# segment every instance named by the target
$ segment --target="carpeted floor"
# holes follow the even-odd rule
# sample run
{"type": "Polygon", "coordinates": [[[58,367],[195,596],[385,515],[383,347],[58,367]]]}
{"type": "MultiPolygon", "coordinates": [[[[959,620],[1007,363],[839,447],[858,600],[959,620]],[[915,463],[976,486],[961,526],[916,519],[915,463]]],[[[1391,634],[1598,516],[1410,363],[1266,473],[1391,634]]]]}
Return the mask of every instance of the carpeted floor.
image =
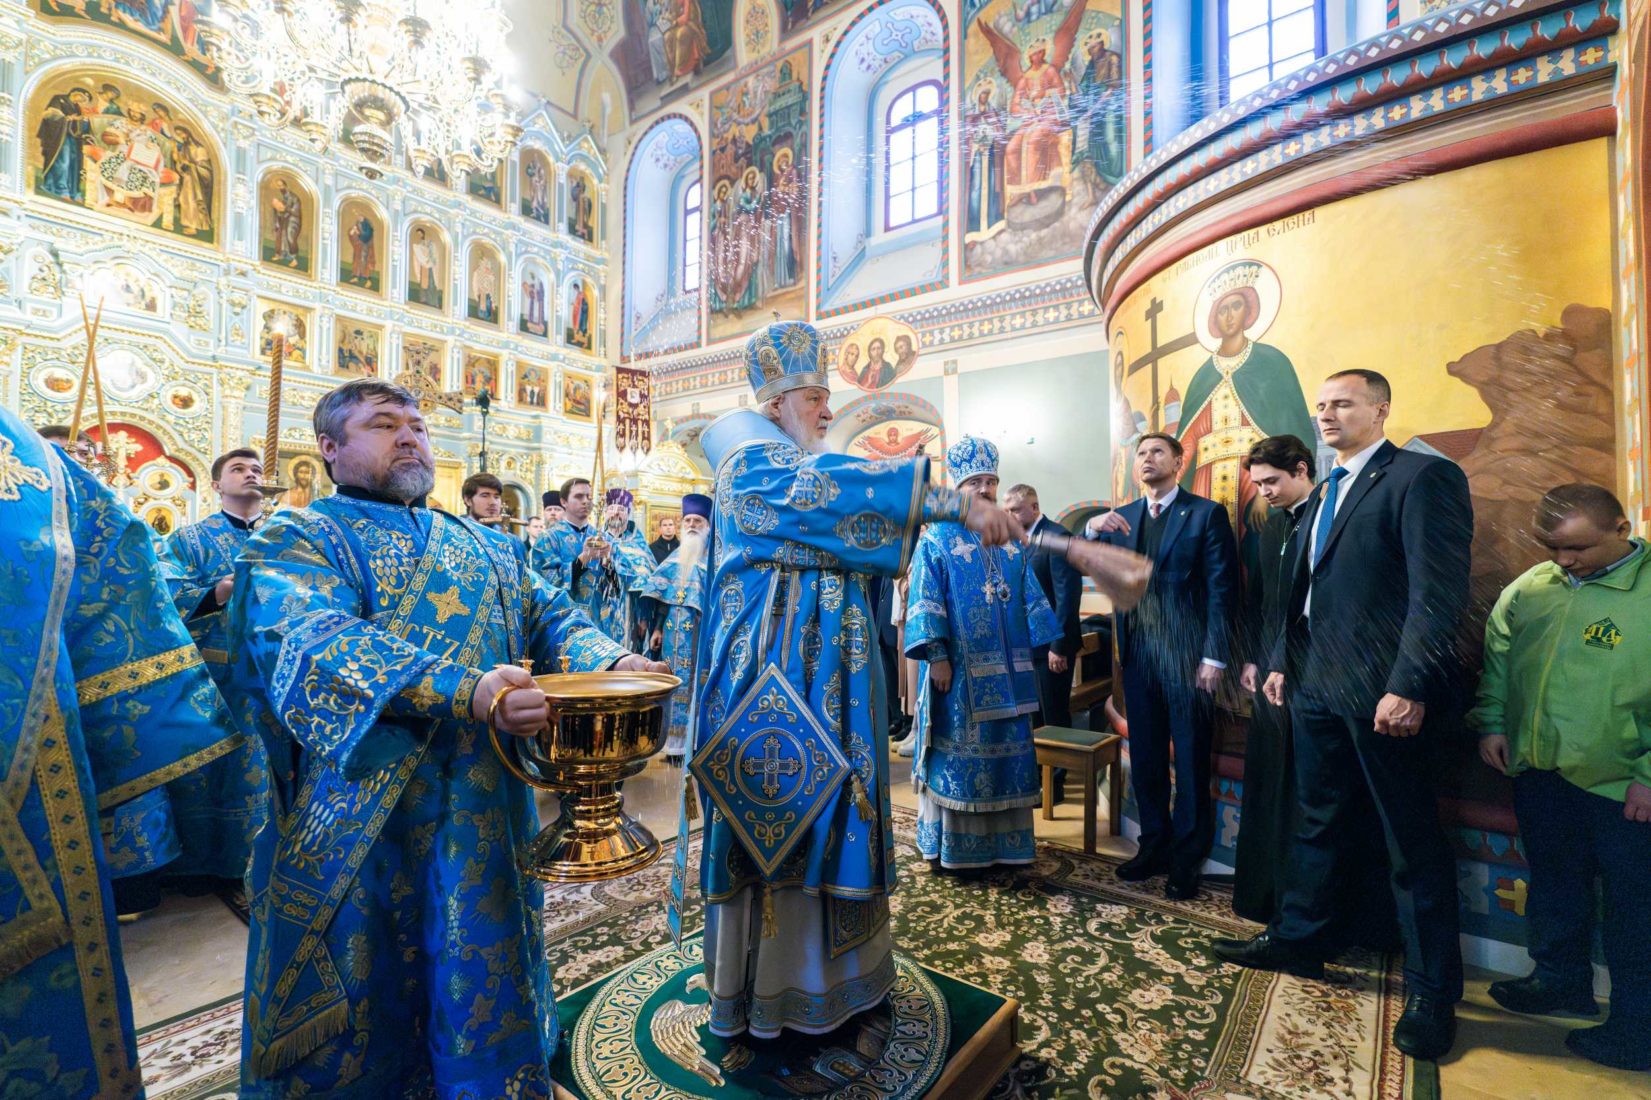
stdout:
{"type": "MultiPolygon", "coordinates": [[[[1214,887],[1192,902],[1168,902],[1158,890],[1117,881],[1114,860],[1040,843],[1036,864],[968,879],[930,873],[913,848],[914,813],[896,809],[896,833],[902,867],[901,887],[891,904],[896,944],[923,965],[1021,1001],[1021,1045],[1028,1053],[994,1091],[994,1098],[1091,1098],[1095,1100],[1436,1100],[1438,1073],[1431,1063],[1412,1063],[1392,1047],[1388,1034],[1403,1002],[1397,959],[1370,957],[1331,969],[1322,983],[1239,970],[1214,963],[1207,948],[1211,938],[1254,930],[1231,915],[1226,895],[1214,887]]],[[[668,941],[664,904],[670,853],[651,869],[618,881],[549,891],[546,939],[561,990],[574,990],[668,941]]],[[[241,1017],[237,998],[144,1030],[138,1041],[150,1100],[234,1098],[241,1017]]]]}

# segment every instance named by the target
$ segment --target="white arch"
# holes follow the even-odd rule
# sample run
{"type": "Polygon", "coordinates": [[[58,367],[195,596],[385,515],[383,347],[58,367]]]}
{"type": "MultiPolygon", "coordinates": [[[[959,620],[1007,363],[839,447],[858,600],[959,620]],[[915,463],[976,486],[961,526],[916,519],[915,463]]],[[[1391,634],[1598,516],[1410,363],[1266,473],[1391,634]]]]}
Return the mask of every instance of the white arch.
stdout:
{"type": "MultiPolygon", "coordinates": [[[[703,144],[693,122],[681,114],[669,114],[654,122],[637,144],[628,165],[625,183],[622,290],[621,357],[627,359],[699,346],[704,278],[702,274],[700,289],[686,291],[681,287],[682,201],[686,186],[703,181],[703,144]]],[[[705,217],[709,210],[708,196],[701,189],[701,261],[702,273],[705,217]]]]}

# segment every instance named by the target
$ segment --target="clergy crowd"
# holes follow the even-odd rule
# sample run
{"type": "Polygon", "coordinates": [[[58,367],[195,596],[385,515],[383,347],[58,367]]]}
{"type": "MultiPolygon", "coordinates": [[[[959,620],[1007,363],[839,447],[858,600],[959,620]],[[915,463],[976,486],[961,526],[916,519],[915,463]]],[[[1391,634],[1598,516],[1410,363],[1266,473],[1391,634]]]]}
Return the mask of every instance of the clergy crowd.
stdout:
{"type": "MultiPolygon", "coordinates": [[[[155,905],[162,889],[243,890],[250,915],[240,1089],[243,1097],[546,1097],[561,1028],[542,930],[543,887],[516,860],[538,825],[531,791],[506,771],[484,729],[531,737],[546,724],[545,698],[531,672],[666,671],[678,677],[662,756],[681,773],[682,820],[702,815],[703,979],[717,1036],[828,1032],[888,997],[895,981],[889,898],[897,883],[890,790],[892,731],[904,728],[917,804],[917,846],[931,873],[974,877],[985,867],[1031,863],[1041,786],[1033,730],[1069,726],[1085,576],[1107,598],[1141,837],[1116,877],[1195,898],[1214,839],[1211,763],[1218,705],[1250,715],[1233,907],[1264,930],[1212,946],[1222,963],[1317,978],[1345,948],[1403,946],[1407,997],[1392,1040],[1414,1058],[1449,1052],[1463,983],[1454,859],[1435,806],[1434,760],[1451,730],[1474,729],[1485,764],[1510,776],[1530,871],[1530,975],[1490,987],[1510,1011],[1596,1016],[1591,945],[1598,920],[1612,983],[1610,1018],[1568,1036],[1577,1054],[1617,1068],[1651,1069],[1651,570],[1616,497],[1592,484],[1553,487],[1531,520],[1545,559],[1509,585],[1490,616],[1476,697],[1457,644],[1468,602],[1473,520],[1466,479],[1456,464],[1388,442],[1389,383],[1371,370],[1334,373],[1317,393],[1315,426],[1337,462],[1320,472],[1309,439],[1253,438],[1236,489],[1238,513],[1193,492],[1180,439],[1147,432],[1130,456],[1142,493],[1069,532],[1044,514],[1031,484],[1000,490],[1000,452],[975,435],[953,441],[938,479],[923,455],[874,461],[828,452],[829,378],[820,335],[807,323],[776,321],[750,338],[744,358],[754,401],[704,429],[713,492],[689,495],[651,543],[634,520],[631,494],[574,477],[546,495],[522,538],[507,533],[503,483],[484,471],[465,480],[461,516],[430,507],[435,465],[417,395],[378,379],[349,380],[320,399],[312,425],[335,495],[267,514],[258,454],[230,449],[210,470],[221,511],[160,541],[81,465],[85,445],[60,431],[56,444],[0,409],[0,508],[8,675],[0,678],[0,752],[11,761],[0,811],[0,1042],[36,1056],[13,1074],[25,1094],[121,1098],[142,1093],[115,920],[155,905]]],[[[670,890],[675,929],[690,886],[680,860],[670,890]]]]}

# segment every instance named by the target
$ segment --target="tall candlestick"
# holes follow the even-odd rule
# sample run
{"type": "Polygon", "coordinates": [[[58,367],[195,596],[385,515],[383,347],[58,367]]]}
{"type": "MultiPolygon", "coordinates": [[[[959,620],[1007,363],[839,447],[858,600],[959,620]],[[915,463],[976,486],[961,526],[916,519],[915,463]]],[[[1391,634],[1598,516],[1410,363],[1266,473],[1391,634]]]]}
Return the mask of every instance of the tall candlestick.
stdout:
{"type": "Polygon", "coordinates": [[[285,336],[279,332],[272,334],[272,354],[266,418],[263,464],[264,476],[272,482],[277,480],[278,441],[285,346],[285,336]]]}

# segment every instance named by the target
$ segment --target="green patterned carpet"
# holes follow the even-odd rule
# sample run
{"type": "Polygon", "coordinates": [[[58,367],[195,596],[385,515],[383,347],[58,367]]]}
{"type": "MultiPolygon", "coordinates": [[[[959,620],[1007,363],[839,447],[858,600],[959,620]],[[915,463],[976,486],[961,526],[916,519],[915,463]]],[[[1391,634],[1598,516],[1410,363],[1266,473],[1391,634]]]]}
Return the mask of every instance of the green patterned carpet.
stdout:
{"type": "MultiPolygon", "coordinates": [[[[1255,930],[1231,914],[1226,893],[1214,887],[1192,902],[1168,902],[1152,882],[1139,887],[1115,879],[1115,860],[1040,843],[1037,863],[969,879],[931,874],[913,847],[914,813],[895,810],[902,885],[890,905],[899,949],[925,966],[1020,1001],[1022,1059],[993,1092],[994,1098],[1092,1098],[1096,1100],[1437,1100],[1437,1067],[1412,1062],[1391,1046],[1389,1034],[1404,997],[1397,958],[1363,957],[1332,968],[1323,982],[1238,970],[1214,962],[1207,947],[1211,939],[1255,930]]],[[[653,868],[614,882],[547,890],[547,941],[560,991],[574,990],[669,942],[664,905],[671,859],[669,851],[653,868]]],[[[230,1002],[145,1030],[139,1048],[151,1100],[233,1096],[233,1069],[239,1038],[239,1004],[230,1002]]],[[[697,908],[688,915],[688,928],[700,926],[697,908]]]]}

